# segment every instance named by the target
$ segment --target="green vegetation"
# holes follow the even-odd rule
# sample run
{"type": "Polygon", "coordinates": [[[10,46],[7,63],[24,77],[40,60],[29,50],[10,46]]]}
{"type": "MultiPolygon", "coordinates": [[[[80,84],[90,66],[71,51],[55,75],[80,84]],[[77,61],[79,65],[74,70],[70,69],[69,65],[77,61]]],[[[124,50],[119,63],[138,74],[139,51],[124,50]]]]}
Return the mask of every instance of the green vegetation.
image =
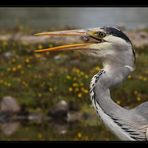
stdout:
{"type": "MultiPolygon", "coordinates": [[[[73,102],[81,107],[81,110],[85,112],[93,112],[93,109],[90,109],[90,105],[91,103],[89,95],[89,86],[92,76],[100,70],[101,64],[98,60],[76,52],[60,52],[44,53],[40,54],[38,53],[34,53],[33,50],[38,49],[55,45],[51,43],[47,44],[38,44],[34,45],[22,43],[10,40],[9,42],[1,41],[0,44],[0,99],[5,96],[11,96],[17,99],[20,104],[25,106],[28,111],[38,111],[42,112],[47,113],[50,107],[55,104],[59,101],[63,99],[69,102],[73,102]]],[[[147,47],[142,47],[136,50],[137,54],[136,69],[128,78],[123,84],[116,88],[112,92],[112,96],[116,102],[122,106],[134,107],[139,104],[148,99],[148,66],[148,52],[147,47]]],[[[105,130],[104,125],[94,122],[95,124],[87,123],[92,129],[90,133],[86,127],[85,134],[90,134],[89,136],[83,135],[83,130],[81,131],[76,130],[71,138],[65,137],[65,139],[72,140],[98,140],[99,136],[93,135],[94,131],[97,135],[101,130],[105,130]],[[94,124],[98,127],[93,129],[94,124]],[[96,133],[96,128],[98,131],[96,133]]],[[[55,136],[55,139],[46,134],[46,138],[42,135],[34,134],[40,136],[34,139],[58,140],[61,138],[55,136]]],[[[14,138],[19,139],[22,135],[19,135],[14,138]]],[[[37,127],[30,126],[33,130],[37,127]]],[[[22,130],[26,130],[21,128],[22,133],[26,133],[22,130]]],[[[108,136],[108,140],[113,139],[108,136]]],[[[84,128],[85,128],[85,124],[83,124],[84,128]]],[[[45,129],[44,133],[47,131],[45,129]]],[[[32,140],[30,135],[30,140],[32,140]]],[[[39,133],[42,131],[38,131],[39,133]]]]}

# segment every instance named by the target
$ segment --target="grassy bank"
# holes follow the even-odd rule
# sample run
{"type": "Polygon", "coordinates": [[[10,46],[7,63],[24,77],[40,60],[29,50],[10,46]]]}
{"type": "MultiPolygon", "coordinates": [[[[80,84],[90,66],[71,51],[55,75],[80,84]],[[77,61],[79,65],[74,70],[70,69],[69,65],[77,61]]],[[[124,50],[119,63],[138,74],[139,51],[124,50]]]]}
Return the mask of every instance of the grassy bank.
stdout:
{"type": "MultiPolygon", "coordinates": [[[[76,103],[81,105],[86,104],[90,104],[89,95],[89,84],[92,76],[100,70],[101,64],[98,59],[96,59],[80,54],[76,52],[59,52],[38,54],[33,52],[34,49],[38,49],[50,46],[55,46],[51,43],[47,44],[38,44],[34,45],[15,42],[10,40],[8,41],[1,41],[0,46],[0,74],[1,78],[0,83],[1,89],[0,98],[10,95],[16,98],[20,103],[26,106],[28,110],[35,109],[41,109],[45,111],[52,105],[59,101],[59,100],[63,99],[69,102],[72,101],[76,103]]],[[[116,102],[122,105],[127,106],[133,106],[147,100],[148,92],[147,90],[148,86],[147,80],[148,74],[148,67],[147,69],[148,61],[148,52],[147,47],[142,47],[135,50],[137,54],[136,66],[136,70],[128,77],[128,81],[126,81],[112,92],[112,95],[116,102]]]]}

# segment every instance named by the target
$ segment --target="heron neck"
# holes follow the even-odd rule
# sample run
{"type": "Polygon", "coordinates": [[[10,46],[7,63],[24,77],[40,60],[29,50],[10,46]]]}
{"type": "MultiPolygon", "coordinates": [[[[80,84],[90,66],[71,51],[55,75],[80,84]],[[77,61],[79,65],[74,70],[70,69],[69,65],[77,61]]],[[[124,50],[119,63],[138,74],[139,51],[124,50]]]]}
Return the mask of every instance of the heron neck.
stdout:
{"type": "Polygon", "coordinates": [[[101,109],[102,109],[104,113],[110,116],[114,115],[118,115],[119,112],[123,112],[122,113],[126,112],[126,109],[125,109],[114,102],[111,98],[110,91],[109,89],[113,86],[122,82],[122,80],[126,78],[128,75],[130,71],[130,69],[126,67],[111,67],[113,68],[104,67],[104,69],[95,76],[94,76],[92,80],[95,84],[92,86],[91,87],[93,91],[94,95],[94,99],[92,94],[91,96],[92,100],[95,107],[95,103],[97,103],[101,109]],[[97,76],[99,77],[96,77],[97,76]],[[93,80],[94,79],[96,80],[93,80]]]}

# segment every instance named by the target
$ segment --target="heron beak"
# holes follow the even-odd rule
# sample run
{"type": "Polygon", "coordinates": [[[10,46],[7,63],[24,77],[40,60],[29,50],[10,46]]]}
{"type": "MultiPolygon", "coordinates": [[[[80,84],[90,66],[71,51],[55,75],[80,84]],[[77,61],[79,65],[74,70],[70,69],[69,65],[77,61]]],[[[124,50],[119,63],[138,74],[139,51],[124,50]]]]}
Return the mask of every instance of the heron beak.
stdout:
{"type": "Polygon", "coordinates": [[[80,37],[84,37],[88,36],[87,33],[87,31],[85,30],[79,29],[81,30],[70,30],[62,31],[50,32],[46,32],[34,34],[37,36],[45,36],[52,37],[59,36],[57,37],[62,36],[79,36],[80,38],[79,43],[74,44],[70,44],[54,47],[53,47],[45,49],[36,50],[33,52],[39,52],[37,53],[42,52],[55,51],[70,50],[74,50],[78,49],[76,50],[85,49],[89,47],[87,46],[93,43],[87,42],[80,37]]]}
{"type": "Polygon", "coordinates": [[[82,29],[78,29],[80,30],[71,30],[59,31],[49,32],[45,32],[34,34],[37,36],[51,36],[49,37],[54,36],[80,36],[86,34],[86,31],[82,29]]]}

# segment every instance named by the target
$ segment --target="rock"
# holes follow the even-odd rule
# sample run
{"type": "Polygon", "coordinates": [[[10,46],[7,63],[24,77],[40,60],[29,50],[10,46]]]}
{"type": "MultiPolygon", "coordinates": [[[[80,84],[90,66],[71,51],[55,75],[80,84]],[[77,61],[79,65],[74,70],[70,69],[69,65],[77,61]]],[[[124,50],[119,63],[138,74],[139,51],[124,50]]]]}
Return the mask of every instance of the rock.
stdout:
{"type": "Polygon", "coordinates": [[[2,55],[7,59],[11,59],[13,55],[12,56],[12,52],[8,51],[9,52],[6,52],[2,55]]]}
{"type": "Polygon", "coordinates": [[[136,48],[141,48],[139,47],[147,46],[148,44],[147,39],[148,41],[148,32],[140,31],[137,32],[133,31],[131,32],[126,32],[126,33],[131,40],[133,44],[136,48]]]}
{"type": "Polygon", "coordinates": [[[140,32],[139,35],[142,39],[148,38],[148,34],[145,32],[140,32]]]}
{"type": "Polygon", "coordinates": [[[56,105],[49,109],[48,114],[50,116],[55,119],[62,119],[66,118],[69,110],[69,106],[67,102],[63,100],[61,100],[61,101],[56,104],[56,105]]]}
{"type": "Polygon", "coordinates": [[[69,114],[68,112],[67,121],[69,123],[80,122],[83,118],[83,114],[80,112],[70,112],[69,114]]]}
{"type": "Polygon", "coordinates": [[[0,105],[0,111],[3,112],[7,112],[16,113],[20,111],[20,106],[17,102],[16,99],[10,96],[6,96],[2,98],[0,105]]]}

